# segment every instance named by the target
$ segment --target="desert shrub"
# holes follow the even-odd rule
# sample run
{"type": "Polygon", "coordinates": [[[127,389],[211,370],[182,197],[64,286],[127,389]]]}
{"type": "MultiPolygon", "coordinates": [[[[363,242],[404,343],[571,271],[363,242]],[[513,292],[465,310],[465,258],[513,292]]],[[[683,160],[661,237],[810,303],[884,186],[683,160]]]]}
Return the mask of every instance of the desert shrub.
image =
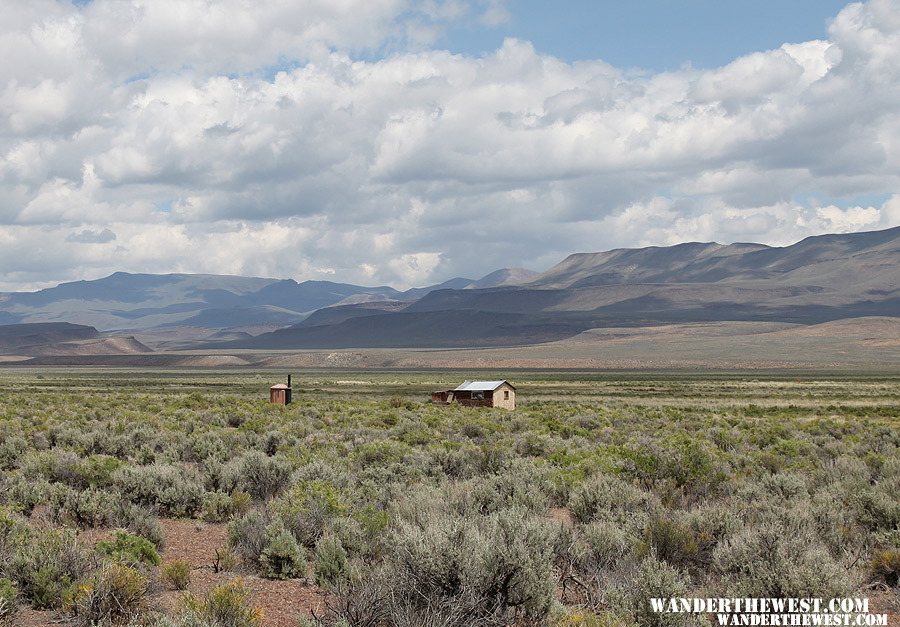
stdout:
{"type": "Polygon", "coordinates": [[[109,520],[109,524],[123,528],[133,534],[148,539],[159,550],[163,549],[164,535],[159,520],[144,508],[131,504],[122,502],[116,510],[111,513],[109,520]]]}
{"type": "Polygon", "coordinates": [[[665,453],[662,457],[660,477],[668,479],[678,488],[682,488],[696,495],[705,496],[725,480],[726,476],[724,469],[719,467],[714,457],[696,434],[684,432],[679,432],[665,441],[665,453]]]}
{"type": "Polygon", "coordinates": [[[101,490],[91,489],[80,490],[65,486],[55,486],[49,492],[49,497],[47,502],[49,517],[55,522],[66,525],[70,525],[83,529],[104,526],[111,523],[111,514],[119,505],[120,500],[117,496],[101,490]]]}
{"type": "Polygon", "coordinates": [[[656,499],[651,495],[618,478],[607,475],[596,475],[574,489],[569,500],[568,506],[573,516],[578,522],[585,523],[595,520],[608,520],[622,524],[632,524],[637,526],[641,518],[648,516],[651,510],[657,506],[656,499]]]}
{"type": "Polygon", "coordinates": [[[247,417],[243,415],[231,413],[226,418],[226,423],[228,427],[235,428],[241,427],[247,419],[247,417]]]}
{"type": "Polygon", "coordinates": [[[222,488],[231,492],[238,489],[246,492],[256,499],[263,500],[274,497],[286,488],[290,480],[291,468],[290,464],[279,455],[271,457],[260,451],[251,451],[225,465],[222,470],[222,488]]]}
{"type": "Polygon", "coordinates": [[[87,583],[79,587],[72,609],[76,625],[87,627],[114,627],[127,624],[144,615],[147,611],[147,580],[142,574],[133,568],[122,564],[114,563],[106,565],[90,578],[87,583]]]}
{"type": "Polygon", "coordinates": [[[22,457],[22,452],[31,449],[28,442],[23,436],[14,435],[4,437],[0,443],[0,470],[10,470],[17,466],[17,461],[22,457]]]}
{"type": "Polygon", "coordinates": [[[401,521],[390,538],[391,550],[387,558],[392,602],[403,615],[423,620],[432,609],[452,607],[459,624],[483,624],[510,619],[513,614],[539,621],[549,612],[553,589],[552,564],[553,530],[547,523],[528,517],[523,509],[511,509],[486,516],[462,515],[436,509],[427,520],[401,521]]]}
{"type": "Polygon", "coordinates": [[[221,436],[217,433],[208,431],[198,434],[194,434],[190,437],[183,456],[186,461],[198,461],[202,462],[213,461],[222,462],[230,456],[231,449],[221,436]]]}
{"type": "Polygon", "coordinates": [[[713,553],[713,566],[723,579],[723,584],[728,594],[735,596],[741,595],[751,597],[818,597],[827,598],[838,597],[850,590],[851,586],[846,573],[834,560],[826,550],[816,543],[807,530],[776,522],[766,522],[745,529],[724,541],[713,553]]]}
{"type": "Polygon", "coordinates": [[[615,565],[622,562],[630,557],[632,550],[632,543],[625,531],[616,525],[608,522],[600,521],[583,526],[580,530],[580,546],[578,563],[581,571],[597,573],[611,571],[615,565]]]}
{"type": "Polygon", "coordinates": [[[203,597],[198,597],[189,593],[183,598],[180,625],[194,625],[206,627],[257,627],[261,624],[262,613],[260,609],[252,607],[249,601],[250,592],[239,578],[220,585],[203,597]]]}
{"type": "Polygon", "coordinates": [[[628,569],[633,562],[633,541],[619,525],[605,521],[599,521],[576,528],[561,528],[557,536],[556,551],[556,563],[562,600],[598,611],[607,604],[607,595],[622,570],[628,569]]]}
{"type": "Polygon", "coordinates": [[[203,496],[202,515],[204,521],[216,523],[226,521],[231,517],[232,509],[232,498],[227,494],[220,491],[208,492],[203,496]]]}
{"type": "Polygon", "coordinates": [[[847,497],[856,512],[860,524],[870,531],[890,530],[900,528],[900,488],[890,491],[890,484],[879,484],[859,492],[853,493],[847,497]]]}
{"type": "Polygon", "coordinates": [[[456,498],[457,502],[461,500],[466,509],[476,509],[484,513],[494,512],[507,507],[520,507],[532,512],[544,511],[548,504],[548,495],[552,489],[552,483],[548,473],[538,468],[532,463],[522,460],[513,460],[505,465],[500,472],[478,478],[460,486],[464,499],[456,498]]]}
{"type": "Polygon", "coordinates": [[[21,545],[11,558],[7,566],[7,576],[15,582],[19,588],[21,596],[37,609],[60,607],[64,597],[72,594],[76,583],[96,568],[96,561],[93,552],[79,544],[75,532],[67,529],[47,529],[35,535],[21,545]]]}
{"type": "Polygon", "coordinates": [[[868,551],[871,547],[872,535],[859,521],[853,508],[846,505],[847,494],[841,485],[824,486],[810,497],[808,513],[810,521],[816,534],[831,554],[837,558],[848,558],[852,562],[858,560],[858,556],[868,551]]]}
{"type": "Polygon", "coordinates": [[[163,564],[161,570],[162,580],[174,590],[185,590],[190,585],[191,577],[191,565],[189,561],[182,559],[176,559],[163,564]]]}
{"type": "Polygon", "coordinates": [[[634,573],[619,589],[612,597],[611,606],[619,615],[631,615],[633,622],[642,627],[706,627],[709,623],[706,617],[687,614],[655,613],[650,603],[650,598],[669,598],[690,596],[691,582],[689,576],[651,555],[642,561],[634,573]]]}
{"type": "Polygon", "coordinates": [[[118,562],[130,565],[147,564],[156,566],[160,564],[160,556],[153,544],[145,538],[117,530],[114,541],[101,541],[96,544],[96,550],[118,562]]]}
{"type": "Polygon", "coordinates": [[[266,527],[264,537],[265,545],[259,557],[259,569],[262,576],[271,579],[290,579],[304,576],[306,571],[306,558],[305,551],[285,527],[281,521],[276,519],[266,527]]]}
{"type": "Polygon", "coordinates": [[[228,545],[244,563],[256,568],[260,557],[266,545],[266,529],[273,520],[264,512],[252,510],[244,515],[231,521],[228,526],[228,545]]]}
{"type": "Polygon", "coordinates": [[[4,572],[12,559],[21,549],[31,541],[32,531],[27,519],[8,506],[0,507],[0,572],[4,572]]]}
{"type": "Polygon", "coordinates": [[[212,566],[214,572],[218,573],[233,570],[240,564],[240,559],[233,549],[226,545],[218,548],[214,550],[214,558],[212,566]]]}
{"type": "Polygon", "coordinates": [[[346,515],[350,507],[342,493],[330,483],[314,480],[303,480],[296,483],[280,498],[272,506],[273,511],[281,518],[287,528],[301,544],[309,548],[314,547],[319,538],[331,526],[334,519],[346,515]]]}
{"type": "Polygon", "coordinates": [[[51,490],[50,484],[44,479],[28,479],[19,473],[12,473],[8,474],[0,474],[0,503],[13,506],[27,515],[31,514],[35,506],[46,501],[47,496],[51,490]]]}
{"type": "Polygon", "coordinates": [[[477,450],[473,445],[464,445],[457,448],[451,448],[445,446],[430,452],[431,460],[430,464],[436,469],[431,472],[441,474],[450,479],[462,479],[472,477],[476,472],[476,463],[475,458],[477,450]]]}
{"type": "Polygon", "coordinates": [[[900,550],[892,548],[887,548],[874,551],[869,563],[869,576],[871,581],[883,583],[888,586],[893,587],[897,587],[900,582],[900,550]]]}
{"type": "Polygon", "coordinates": [[[321,586],[332,585],[336,583],[345,576],[347,567],[347,554],[339,538],[333,535],[326,535],[319,539],[315,548],[315,566],[314,571],[316,583],[321,586]]]}
{"type": "Polygon", "coordinates": [[[760,484],[769,497],[783,502],[794,501],[800,498],[808,495],[807,483],[804,477],[796,473],[788,472],[782,472],[771,475],[765,476],[760,480],[760,484]]]}
{"type": "Polygon", "coordinates": [[[89,487],[98,488],[105,488],[112,485],[112,476],[117,469],[122,466],[123,462],[115,457],[100,454],[90,456],[83,460],[80,468],[80,472],[83,484],[89,487]]]}
{"type": "Polygon", "coordinates": [[[703,570],[707,569],[712,560],[713,551],[724,539],[733,535],[741,526],[741,520],[730,508],[718,503],[711,503],[691,510],[681,517],[682,525],[685,532],[690,534],[691,541],[696,544],[696,551],[691,555],[690,559],[685,561],[685,565],[698,570],[703,570]]]}
{"type": "Polygon", "coordinates": [[[201,508],[204,490],[199,478],[175,466],[164,464],[153,464],[146,466],[126,466],[117,470],[113,476],[114,485],[126,500],[132,503],[149,508],[164,516],[190,517],[201,508]]]}
{"type": "Polygon", "coordinates": [[[661,516],[653,516],[645,528],[640,548],[643,555],[653,552],[659,558],[676,567],[683,568],[697,564],[700,552],[700,547],[690,528],[679,520],[661,516]]]}
{"type": "Polygon", "coordinates": [[[556,616],[552,622],[552,627],[633,627],[633,622],[630,617],[626,618],[609,611],[602,611],[598,613],[594,613],[583,609],[572,609],[559,616],[556,616]]]}
{"type": "Polygon", "coordinates": [[[277,453],[279,448],[283,443],[285,439],[283,434],[277,431],[270,431],[263,436],[261,444],[262,451],[268,456],[273,456],[277,453]]]}
{"type": "Polygon", "coordinates": [[[231,501],[230,509],[232,515],[242,515],[248,511],[252,502],[252,498],[250,494],[240,490],[236,490],[230,495],[231,501]]]}
{"type": "MultiPolygon", "coordinates": [[[[397,620],[389,622],[391,617],[389,582],[383,568],[363,568],[358,564],[349,565],[347,576],[337,582],[330,592],[332,593],[326,601],[326,610],[329,624],[342,627],[348,625],[363,627],[377,627],[388,624],[399,625],[397,620]]],[[[313,622],[309,627],[322,627],[313,622]]],[[[419,625],[428,625],[420,621],[419,625]]],[[[445,621],[444,625],[453,625],[445,621]]]]}
{"type": "Polygon", "coordinates": [[[18,606],[18,591],[12,581],[6,578],[0,577],[0,625],[7,625],[13,616],[17,612],[18,606]]]}

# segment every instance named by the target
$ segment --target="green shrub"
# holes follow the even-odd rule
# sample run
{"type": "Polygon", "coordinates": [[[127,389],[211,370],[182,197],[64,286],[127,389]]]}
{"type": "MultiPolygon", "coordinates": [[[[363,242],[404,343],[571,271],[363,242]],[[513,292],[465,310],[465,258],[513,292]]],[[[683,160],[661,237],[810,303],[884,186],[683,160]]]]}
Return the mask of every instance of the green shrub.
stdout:
{"type": "Polygon", "coordinates": [[[474,509],[484,513],[496,512],[503,508],[520,507],[533,512],[543,512],[548,504],[548,494],[552,491],[551,480],[547,472],[538,468],[534,464],[524,460],[514,460],[505,464],[499,472],[482,477],[472,479],[465,483],[458,484],[450,497],[464,509],[474,509]]]}
{"type": "Polygon", "coordinates": [[[863,526],[871,531],[890,530],[900,528],[900,486],[892,492],[886,485],[871,486],[865,490],[850,495],[849,500],[855,508],[858,519],[863,526]]]}
{"type": "Polygon", "coordinates": [[[0,470],[9,470],[13,469],[21,458],[23,451],[27,451],[31,448],[27,440],[21,436],[16,435],[3,438],[0,442],[0,470]]]}
{"type": "Polygon", "coordinates": [[[118,562],[130,565],[147,564],[156,566],[160,564],[160,556],[153,544],[145,538],[117,530],[114,541],[101,541],[96,544],[96,550],[118,562]]]}
{"type": "Polygon", "coordinates": [[[31,541],[32,531],[28,522],[25,518],[8,506],[0,507],[0,573],[5,571],[13,555],[17,553],[31,541]]]}
{"type": "Polygon", "coordinates": [[[241,457],[230,462],[223,468],[222,486],[232,492],[237,489],[247,492],[254,498],[260,500],[265,500],[276,496],[287,487],[290,479],[291,467],[281,456],[277,455],[270,457],[259,451],[250,451],[241,457]]]}
{"type": "Polygon", "coordinates": [[[722,578],[728,596],[766,597],[778,598],[787,597],[810,597],[833,598],[839,597],[852,590],[846,571],[838,565],[825,549],[816,543],[807,530],[779,522],[767,522],[746,529],[725,540],[713,553],[713,565],[722,578]]]}
{"type": "Polygon", "coordinates": [[[79,470],[81,476],[81,480],[84,485],[94,488],[105,488],[112,485],[112,475],[123,463],[122,461],[113,457],[106,455],[99,454],[97,455],[92,455],[82,461],[79,470]]]}
{"type": "Polygon", "coordinates": [[[0,474],[0,504],[9,505],[29,516],[37,504],[45,502],[51,490],[50,484],[45,479],[29,479],[18,473],[0,474]]]}
{"type": "Polygon", "coordinates": [[[113,481],[115,486],[126,500],[134,504],[149,508],[162,516],[185,517],[193,516],[202,506],[204,490],[200,478],[177,467],[164,464],[154,464],[146,466],[126,466],[119,469],[113,474],[113,481]]]}
{"type": "Polygon", "coordinates": [[[552,623],[552,627],[633,627],[633,622],[628,618],[624,618],[608,611],[595,613],[581,609],[573,609],[564,613],[563,615],[555,617],[552,623]]]}
{"type": "Polygon", "coordinates": [[[110,524],[123,528],[134,534],[145,538],[154,544],[157,550],[162,550],[164,543],[164,534],[158,519],[143,508],[131,504],[121,503],[118,509],[111,515],[110,524]]]}
{"type": "Polygon", "coordinates": [[[309,548],[314,547],[319,538],[332,524],[336,518],[345,516],[349,510],[349,505],[341,492],[327,481],[303,480],[295,484],[280,498],[272,506],[273,511],[277,513],[288,529],[301,544],[309,548]]]}
{"type": "Polygon", "coordinates": [[[67,529],[46,529],[21,545],[11,558],[7,566],[7,576],[16,583],[23,599],[28,601],[36,609],[45,609],[59,607],[65,598],[71,596],[77,583],[95,569],[96,561],[93,551],[79,544],[75,532],[67,529]]]}
{"type": "Polygon", "coordinates": [[[579,527],[563,527],[558,531],[555,549],[555,563],[559,581],[560,597],[565,603],[600,611],[607,603],[608,592],[613,582],[620,579],[620,573],[628,570],[634,562],[633,539],[618,525],[603,520],[579,527]]]}
{"type": "Polygon", "coordinates": [[[273,520],[266,513],[252,510],[244,515],[231,521],[228,526],[228,545],[243,562],[255,568],[259,565],[259,559],[266,545],[266,529],[273,520]]]}
{"type": "Polygon", "coordinates": [[[869,565],[870,577],[871,581],[880,582],[891,587],[897,587],[900,582],[900,550],[891,548],[876,550],[871,557],[869,565]]]}
{"type": "Polygon", "coordinates": [[[182,601],[181,624],[207,627],[260,627],[262,616],[262,610],[251,606],[249,597],[250,593],[239,578],[218,586],[208,594],[202,597],[186,594],[182,601]]]}
{"type": "Polygon", "coordinates": [[[208,492],[203,496],[202,519],[208,522],[217,523],[230,519],[232,512],[232,498],[226,493],[219,491],[214,492],[208,492]]]}
{"type": "Polygon", "coordinates": [[[12,581],[6,578],[0,577],[0,625],[7,625],[17,611],[18,607],[18,591],[12,581]]]}
{"type": "Polygon", "coordinates": [[[213,461],[222,462],[228,458],[230,453],[230,448],[220,434],[213,432],[207,431],[202,433],[192,435],[185,450],[184,457],[186,461],[197,461],[202,462],[213,461]]]}
{"type": "Polygon", "coordinates": [[[596,475],[574,489],[569,500],[568,506],[573,516],[578,522],[585,523],[595,520],[607,520],[621,524],[631,524],[640,527],[638,518],[647,516],[658,504],[651,494],[645,492],[618,478],[607,475],[596,475]]]}
{"type": "Polygon", "coordinates": [[[650,603],[650,598],[670,598],[690,596],[689,592],[692,588],[690,578],[680,571],[651,555],[641,562],[631,579],[619,589],[611,604],[620,615],[630,615],[636,624],[642,627],[708,627],[709,623],[705,616],[687,614],[655,613],[650,603]]]}
{"type": "Polygon", "coordinates": [[[430,612],[450,608],[463,624],[510,620],[517,616],[524,620],[541,621],[549,612],[554,586],[552,567],[554,532],[547,523],[531,518],[521,509],[506,510],[486,516],[460,514],[434,509],[429,516],[421,516],[415,521],[401,521],[392,534],[387,562],[389,570],[387,577],[394,609],[410,620],[434,619],[430,612]]]}
{"type": "Polygon", "coordinates": [[[641,545],[641,553],[643,557],[651,552],[671,565],[681,568],[697,565],[699,559],[700,547],[691,530],[680,521],[662,517],[654,516],[649,522],[644,532],[641,545]]]}
{"type": "Polygon", "coordinates": [[[69,525],[82,529],[106,526],[111,523],[112,514],[120,504],[118,497],[107,492],[93,489],[79,490],[65,486],[55,486],[50,492],[48,503],[48,512],[51,520],[60,524],[69,525]]]}
{"type": "Polygon", "coordinates": [[[232,515],[241,515],[245,513],[249,510],[252,500],[251,495],[247,492],[236,490],[231,495],[231,501],[230,510],[232,515]]]}
{"type": "Polygon", "coordinates": [[[260,575],[270,579],[290,579],[304,576],[306,572],[306,558],[305,551],[279,520],[275,520],[266,527],[264,540],[265,544],[259,558],[260,575]]]}
{"type": "Polygon", "coordinates": [[[148,609],[147,596],[147,582],[144,576],[132,567],[115,563],[106,565],[85,584],[79,587],[72,609],[77,625],[85,627],[115,627],[128,624],[145,614],[148,609]]]}
{"type": "Polygon", "coordinates": [[[175,590],[185,590],[190,585],[191,577],[191,565],[189,561],[182,559],[177,559],[164,563],[161,569],[162,580],[175,590]]]}
{"type": "Polygon", "coordinates": [[[326,535],[319,539],[315,548],[315,566],[314,571],[316,583],[321,586],[332,585],[336,583],[345,576],[347,567],[347,554],[340,540],[337,536],[326,535]]]}
{"type": "Polygon", "coordinates": [[[630,558],[632,550],[632,543],[624,530],[613,523],[600,521],[583,526],[580,530],[580,547],[578,559],[580,571],[596,575],[613,570],[615,566],[630,558]]]}

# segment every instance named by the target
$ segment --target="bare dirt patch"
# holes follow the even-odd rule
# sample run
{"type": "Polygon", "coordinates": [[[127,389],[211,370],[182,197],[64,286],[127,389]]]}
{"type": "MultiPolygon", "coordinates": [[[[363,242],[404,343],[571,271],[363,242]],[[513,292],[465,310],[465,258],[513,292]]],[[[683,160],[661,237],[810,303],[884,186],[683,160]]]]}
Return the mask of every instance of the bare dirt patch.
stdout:
{"type": "MultiPolygon", "coordinates": [[[[321,614],[325,597],[319,588],[305,579],[282,581],[265,580],[256,576],[231,572],[214,572],[213,565],[216,559],[216,549],[221,550],[225,545],[227,537],[227,525],[204,523],[192,520],[161,519],[161,524],[164,533],[165,547],[161,554],[163,564],[176,559],[188,560],[192,566],[190,592],[201,595],[209,592],[217,586],[239,577],[251,593],[251,603],[263,610],[263,627],[295,627],[300,616],[310,616],[310,609],[321,614]]],[[[177,611],[183,592],[164,591],[157,600],[167,614],[177,611]]]]}
{"type": "MultiPolygon", "coordinates": [[[[267,580],[254,575],[235,572],[214,572],[213,565],[216,558],[216,550],[224,547],[227,537],[227,526],[223,524],[212,524],[191,520],[160,519],[164,535],[165,548],[161,552],[162,564],[178,559],[187,560],[191,565],[191,582],[187,592],[200,596],[208,593],[218,586],[239,577],[250,592],[250,604],[263,610],[262,627],[296,627],[299,617],[309,617],[313,611],[320,615],[324,612],[325,594],[307,578],[282,581],[267,580]]],[[[184,591],[167,590],[160,582],[159,568],[151,568],[149,574],[152,585],[148,601],[150,606],[172,616],[179,610],[184,591]]],[[[68,624],[66,618],[55,611],[39,611],[23,607],[17,615],[15,625],[23,627],[51,627],[68,624]]],[[[112,529],[90,529],[78,532],[79,541],[94,546],[98,541],[111,539],[116,531],[112,529]]]]}

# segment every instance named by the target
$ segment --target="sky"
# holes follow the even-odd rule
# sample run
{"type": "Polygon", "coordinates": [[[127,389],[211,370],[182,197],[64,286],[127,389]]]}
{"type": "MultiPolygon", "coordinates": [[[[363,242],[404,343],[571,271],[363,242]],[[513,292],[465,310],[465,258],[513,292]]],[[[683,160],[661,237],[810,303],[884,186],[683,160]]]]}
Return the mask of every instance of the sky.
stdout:
{"type": "Polygon", "coordinates": [[[900,224],[900,0],[847,4],[822,0],[635,0],[628,2],[505,0],[0,0],[0,291],[29,290],[120,271],[213,273],[392,285],[399,288],[430,284],[455,276],[478,277],[500,267],[548,268],[571,253],[696,241],[753,241],[782,246],[816,234],[881,229],[900,224]]]}

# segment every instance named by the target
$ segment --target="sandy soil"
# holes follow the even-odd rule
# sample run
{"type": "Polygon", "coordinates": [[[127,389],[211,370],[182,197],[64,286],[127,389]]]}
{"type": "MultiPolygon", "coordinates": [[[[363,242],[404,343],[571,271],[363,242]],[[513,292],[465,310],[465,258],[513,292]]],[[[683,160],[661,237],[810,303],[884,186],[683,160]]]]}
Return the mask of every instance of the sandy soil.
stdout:
{"type": "MultiPolygon", "coordinates": [[[[211,524],[190,520],[162,519],[165,547],[161,553],[162,563],[178,559],[188,560],[192,564],[191,581],[188,592],[198,595],[207,593],[217,586],[239,577],[251,593],[250,602],[255,607],[261,608],[263,613],[262,627],[295,627],[300,616],[310,616],[311,609],[321,615],[324,610],[324,594],[308,579],[278,581],[266,580],[253,575],[234,572],[214,572],[215,551],[225,545],[227,534],[226,524],[211,524]]],[[[184,592],[165,589],[159,582],[159,568],[153,568],[150,572],[151,587],[150,606],[171,614],[177,611],[184,592]]],[[[65,618],[52,611],[37,611],[24,607],[16,617],[15,625],[23,627],[51,627],[66,623],[65,618]]],[[[113,537],[114,529],[92,529],[78,533],[81,541],[92,544],[113,537]]]]}

